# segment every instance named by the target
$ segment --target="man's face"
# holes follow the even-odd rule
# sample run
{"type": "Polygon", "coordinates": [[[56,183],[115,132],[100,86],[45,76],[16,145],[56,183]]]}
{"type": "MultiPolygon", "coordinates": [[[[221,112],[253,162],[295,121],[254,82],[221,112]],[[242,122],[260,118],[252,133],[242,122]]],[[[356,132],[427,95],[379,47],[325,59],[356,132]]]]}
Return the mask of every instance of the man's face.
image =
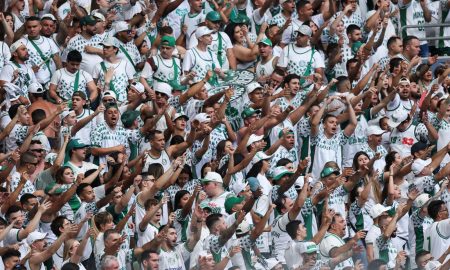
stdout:
{"type": "Polygon", "coordinates": [[[346,3],[346,5],[349,5],[349,3],[352,7],[351,11],[354,12],[356,11],[357,7],[357,1],[355,0],[347,0],[346,3]]]}
{"type": "Polygon", "coordinates": [[[156,91],[155,93],[156,97],[156,102],[160,107],[164,106],[167,102],[169,98],[165,93],[160,92],[156,91]]]}
{"type": "Polygon", "coordinates": [[[4,265],[6,270],[14,269],[15,266],[20,263],[20,258],[15,256],[13,256],[5,260],[3,260],[4,265]]]}
{"type": "Polygon", "coordinates": [[[24,216],[22,211],[17,211],[19,212],[12,213],[10,214],[9,219],[9,223],[13,223],[16,222],[14,226],[14,228],[21,229],[23,225],[24,221],[24,216]]]}
{"type": "Polygon", "coordinates": [[[410,97],[410,84],[408,83],[400,83],[398,86],[399,90],[399,94],[402,99],[409,99],[410,97]]]}
{"type": "Polygon", "coordinates": [[[445,220],[449,218],[449,212],[445,204],[442,204],[438,213],[438,218],[439,216],[441,220],[445,220]]]}
{"type": "Polygon", "coordinates": [[[300,11],[299,13],[303,16],[305,20],[309,20],[313,14],[314,10],[313,11],[313,6],[309,3],[305,5],[298,11],[300,11]]]}
{"type": "Polygon", "coordinates": [[[92,187],[90,186],[88,186],[84,188],[82,193],[79,195],[81,195],[81,199],[85,201],[86,202],[93,202],[95,199],[95,194],[92,187]]]}
{"type": "Polygon", "coordinates": [[[27,200],[22,206],[24,210],[28,212],[29,211],[31,211],[37,204],[38,206],[38,202],[37,198],[31,198],[27,200]]]}
{"type": "Polygon", "coordinates": [[[56,25],[54,21],[46,19],[46,20],[41,21],[41,31],[42,35],[49,37],[50,36],[54,33],[55,33],[56,27],[56,25]]]}
{"type": "Polygon", "coordinates": [[[295,143],[295,141],[294,134],[289,134],[285,136],[286,140],[286,144],[285,147],[289,150],[293,148],[295,143]]]}
{"type": "Polygon", "coordinates": [[[314,265],[316,263],[317,259],[317,253],[304,253],[302,254],[303,260],[303,264],[306,265],[314,265]]]}
{"type": "Polygon", "coordinates": [[[119,112],[117,108],[111,107],[113,108],[108,108],[104,115],[105,117],[105,122],[110,126],[114,127],[117,125],[119,117],[119,112]]]}
{"type": "Polygon", "coordinates": [[[78,159],[83,160],[85,159],[86,155],[87,148],[85,147],[83,148],[77,148],[72,150],[73,152],[72,151],[72,156],[74,156],[75,155],[78,159]]]}
{"type": "Polygon", "coordinates": [[[291,95],[296,95],[300,88],[300,83],[299,79],[293,79],[289,81],[288,86],[291,91],[291,95]]]}
{"type": "Polygon", "coordinates": [[[216,183],[214,182],[206,182],[204,183],[203,184],[203,189],[208,197],[216,196],[215,195],[216,187],[216,183]]]}
{"type": "Polygon", "coordinates": [[[126,31],[122,31],[117,34],[118,38],[123,41],[128,42],[130,42],[132,39],[132,31],[130,30],[124,30],[126,31]]]}
{"type": "Polygon", "coordinates": [[[31,162],[27,162],[26,165],[27,171],[29,174],[33,174],[35,172],[37,164],[39,163],[38,158],[34,158],[29,161],[31,162]]]}
{"type": "Polygon", "coordinates": [[[103,53],[106,58],[109,57],[111,57],[115,55],[116,53],[116,48],[113,46],[103,46],[103,53]]]}
{"type": "Polygon", "coordinates": [[[83,107],[86,103],[86,101],[82,99],[82,98],[78,96],[76,96],[72,97],[73,110],[74,109],[82,109],[83,107]]]}
{"type": "Polygon", "coordinates": [[[308,43],[310,39],[310,37],[306,35],[302,34],[298,32],[297,33],[297,46],[301,47],[305,47],[308,46],[308,43]]]}
{"type": "Polygon", "coordinates": [[[154,270],[159,268],[159,255],[156,253],[150,253],[148,259],[144,260],[146,261],[142,263],[145,265],[146,265],[146,269],[150,270],[154,270]]]}
{"type": "Polygon", "coordinates": [[[377,135],[373,134],[375,135],[370,135],[369,138],[368,137],[370,143],[372,143],[377,146],[380,145],[381,145],[382,139],[382,135],[377,135]]]}
{"type": "Polygon", "coordinates": [[[175,120],[175,128],[180,130],[184,130],[186,127],[186,119],[183,117],[179,117],[179,118],[175,120]]]}
{"type": "Polygon", "coordinates": [[[199,38],[199,42],[200,40],[203,44],[207,45],[211,45],[212,43],[212,36],[210,34],[206,34],[208,35],[205,35],[199,38]]]}
{"type": "Polygon", "coordinates": [[[64,118],[64,122],[68,125],[66,126],[74,126],[76,124],[77,120],[76,115],[74,111],[71,112],[71,113],[64,118]]]}
{"type": "Polygon", "coordinates": [[[41,252],[45,250],[47,246],[47,243],[45,239],[40,239],[42,240],[37,240],[34,242],[33,242],[32,246],[33,250],[35,250],[41,252]]]}
{"type": "Polygon", "coordinates": [[[113,233],[109,235],[105,241],[105,247],[111,248],[109,247],[111,247],[120,245],[121,237],[122,236],[118,233],[113,233]]]}
{"type": "Polygon", "coordinates": [[[295,8],[295,2],[293,0],[289,0],[282,4],[283,11],[284,10],[290,12],[294,12],[295,8]]]}
{"type": "Polygon", "coordinates": [[[80,64],[81,64],[80,62],[68,61],[66,67],[66,68],[69,72],[73,73],[77,72],[80,68],[80,64]]]}
{"type": "Polygon", "coordinates": [[[271,55],[272,51],[272,47],[268,45],[261,43],[258,44],[258,45],[260,56],[265,57],[267,57],[271,55]]]}
{"type": "Polygon", "coordinates": [[[276,73],[272,73],[270,77],[269,86],[270,87],[274,88],[278,86],[282,83],[283,79],[284,79],[283,76],[280,75],[276,73]]]}
{"type": "Polygon", "coordinates": [[[391,44],[390,49],[394,55],[397,54],[399,54],[403,52],[403,44],[401,40],[402,39],[397,39],[396,41],[391,44]]]}
{"type": "Polygon", "coordinates": [[[328,117],[325,122],[324,125],[324,129],[326,133],[334,135],[337,131],[337,118],[335,117],[328,117]]]}
{"type": "Polygon", "coordinates": [[[162,151],[164,148],[165,143],[164,139],[164,135],[162,134],[155,134],[155,136],[151,142],[151,147],[158,151],[162,151]]]}
{"type": "Polygon", "coordinates": [[[305,239],[307,235],[307,231],[304,225],[305,224],[299,224],[299,226],[297,230],[297,235],[299,235],[301,239],[305,239]]]}
{"type": "Polygon", "coordinates": [[[40,22],[36,20],[34,21],[28,21],[26,24],[26,30],[27,34],[31,37],[37,37],[40,35],[41,27],[42,29],[40,22]]]}
{"type": "Polygon", "coordinates": [[[410,58],[411,57],[413,57],[419,55],[420,51],[420,41],[417,39],[412,39],[411,41],[410,39],[410,44],[406,46],[407,51],[408,50],[410,58]]]}
{"type": "Polygon", "coordinates": [[[432,255],[429,253],[425,255],[420,257],[421,258],[418,258],[417,262],[419,269],[425,269],[426,264],[433,259],[432,255]]]}
{"type": "Polygon", "coordinates": [[[256,104],[260,104],[263,100],[263,92],[262,88],[259,88],[255,90],[248,95],[251,102],[252,102],[256,104]]]}
{"type": "Polygon", "coordinates": [[[192,10],[198,13],[202,10],[202,1],[200,0],[190,0],[189,3],[190,6],[192,10]]]}
{"type": "Polygon", "coordinates": [[[170,59],[172,56],[173,52],[175,48],[170,46],[162,45],[160,46],[160,50],[161,56],[165,59],[170,59]]]}
{"type": "Polygon", "coordinates": [[[45,149],[43,147],[43,145],[38,143],[32,143],[34,144],[30,145],[30,150],[38,160],[39,161],[41,161],[43,157],[44,159],[45,149]]]}
{"type": "Polygon", "coordinates": [[[343,237],[345,235],[346,229],[346,222],[344,218],[340,216],[336,216],[335,218],[335,222],[332,226],[332,227],[338,235],[339,236],[343,237]]]}
{"type": "Polygon", "coordinates": [[[215,31],[215,32],[219,31],[220,27],[220,21],[212,21],[206,20],[206,26],[210,29],[215,31]]]}
{"type": "Polygon", "coordinates": [[[167,244],[173,248],[176,246],[177,237],[177,233],[175,229],[173,228],[169,228],[167,234],[167,244]]]}
{"type": "Polygon", "coordinates": [[[352,34],[351,32],[348,37],[349,37],[349,41],[350,40],[353,42],[360,41],[362,38],[361,30],[354,30],[353,32],[352,30],[352,34]]]}

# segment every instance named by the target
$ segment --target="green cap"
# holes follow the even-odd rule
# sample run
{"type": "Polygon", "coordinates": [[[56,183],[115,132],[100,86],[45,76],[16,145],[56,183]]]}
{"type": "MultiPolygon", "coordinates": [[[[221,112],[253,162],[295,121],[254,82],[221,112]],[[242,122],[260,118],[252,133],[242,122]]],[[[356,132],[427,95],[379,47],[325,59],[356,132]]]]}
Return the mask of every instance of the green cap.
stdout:
{"type": "Polygon", "coordinates": [[[360,47],[364,45],[365,44],[360,41],[358,41],[354,43],[353,44],[351,48],[353,56],[354,55],[356,55],[360,47]]]}
{"type": "Polygon", "coordinates": [[[245,15],[239,14],[236,16],[231,18],[231,22],[235,23],[236,24],[244,24],[248,25],[250,23],[250,19],[245,15]]]}
{"type": "Polygon", "coordinates": [[[339,175],[340,173],[339,169],[330,167],[325,167],[322,171],[320,175],[321,179],[322,178],[326,177],[332,174],[336,174],[339,175]]]}
{"type": "Polygon", "coordinates": [[[279,166],[275,168],[273,172],[273,180],[276,181],[280,180],[283,176],[287,175],[291,175],[294,174],[293,172],[289,171],[286,167],[282,166],[279,166]]]}
{"type": "Polygon", "coordinates": [[[86,16],[85,16],[81,19],[80,24],[83,25],[90,25],[92,26],[96,24],[97,22],[97,20],[92,15],[88,15],[86,16]]]}
{"type": "Polygon", "coordinates": [[[49,195],[57,195],[61,194],[65,192],[66,191],[54,182],[52,183],[51,183],[45,187],[44,192],[49,195]]]}
{"type": "MultiPolygon", "coordinates": [[[[278,133],[278,138],[284,137],[283,136],[283,130],[280,130],[279,135],[278,133]]],[[[286,134],[286,135],[289,134],[294,134],[293,130],[289,129],[286,134]]]]}
{"type": "Polygon", "coordinates": [[[71,139],[68,144],[66,148],[66,151],[69,152],[74,149],[84,148],[90,146],[83,143],[78,139],[71,139]]]}
{"type": "Polygon", "coordinates": [[[235,197],[233,196],[226,199],[224,204],[225,210],[228,214],[230,214],[232,213],[232,209],[234,206],[235,205],[240,203],[245,199],[242,197],[235,197]]]}
{"type": "Polygon", "coordinates": [[[220,207],[210,205],[207,201],[202,201],[199,206],[200,206],[200,208],[204,210],[208,210],[213,214],[220,214],[221,212],[221,211],[220,207]]]}
{"type": "Polygon", "coordinates": [[[222,20],[220,14],[218,12],[214,11],[210,11],[206,16],[206,19],[213,22],[220,21],[222,20]]]}
{"type": "Polygon", "coordinates": [[[175,42],[176,42],[174,37],[170,36],[163,36],[161,39],[160,45],[168,46],[171,47],[175,47],[175,42]]]}
{"type": "Polygon", "coordinates": [[[261,43],[271,47],[273,47],[273,44],[270,39],[266,37],[267,38],[262,39],[259,43],[261,43]]]}
{"type": "Polygon", "coordinates": [[[260,110],[256,110],[250,107],[246,107],[248,108],[245,108],[241,114],[241,115],[243,119],[253,116],[254,114],[261,113],[261,111],[260,110]]]}
{"type": "Polygon", "coordinates": [[[125,112],[121,115],[121,120],[123,124],[124,127],[127,128],[131,127],[133,123],[137,118],[140,114],[140,112],[138,111],[133,110],[129,110],[125,112]]]}

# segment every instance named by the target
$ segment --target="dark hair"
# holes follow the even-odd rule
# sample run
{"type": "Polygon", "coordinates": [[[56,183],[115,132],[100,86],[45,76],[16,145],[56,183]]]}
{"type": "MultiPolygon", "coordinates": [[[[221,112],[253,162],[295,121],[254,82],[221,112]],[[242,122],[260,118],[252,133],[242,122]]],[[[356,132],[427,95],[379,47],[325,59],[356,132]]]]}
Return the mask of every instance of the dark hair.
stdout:
{"type": "Polygon", "coordinates": [[[7,226],[8,224],[6,220],[4,218],[0,217],[0,226],[3,225],[3,226],[7,226]]]}
{"type": "Polygon", "coordinates": [[[217,223],[215,222],[218,222],[222,216],[222,214],[210,214],[206,219],[206,225],[211,232],[212,227],[217,223]]]}
{"type": "Polygon", "coordinates": [[[357,30],[361,30],[362,29],[358,26],[354,24],[350,24],[347,28],[346,30],[346,34],[348,35],[353,33],[353,32],[357,30]]]}
{"type": "MultiPolygon", "coordinates": [[[[5,39],[6,34],[6,30],[4,26],[2,25],[4,24],[0,24],[0,41],[4,41],[5,39]]],[[[13,15],[9,12],[3,12],[5,19],[8,16],[12,17],[13,23],[15,20],[15,19],[13,15]]],[[[6,9],[1,9],[4,10],[6,9]]]]}
{"type": "Polygon", "coordinates": [[[37,198],[36,196],[30,193],[27,193],[23,194],[20,198],[20,202],[22,205],[26,203],[28,203],[29,198],[30,199],[37,198]]]}
{"type": "Polygon", "coordinates": [[[174,211],[175,211],[181,208],[180,204],[180,200],[185,196],[183,195],[190,194],[187,190],[180,190],[175,194],[174,201],[174,211]]]}
{"type": "Polygon", "coordinates": [[[276,74],[284,77],[286,73],[283,69],[277,67],[273,70],[272,74],[276,74]]]}
{"type": "Polygon", "coordinates": [[[19,257],[19,258],[21,257],[21,253],[19,251],[12,248],[8,248],[5,253],[1,256],[3,261],[5,261],[10,258],[15,257],[19,257]]]}
{"type": "Polygon", "coordinates": [[[350,67],[351,64],[357,64],[359,60],[356,59],[356,58],[352,58],[348,60],[346,64],[346,70],[348,71],[350,67]]]}
{"type": "Polygon", "coordinates": [[[5,214],[6,219],[9,220],[11,214],[16,213],[23,210],[22,209],[20,206],[16,205],[11,205],[7,210],[5,214]]]}
{"type": "Polygon", "coordinates": [[[149,141],[153,140],[155,138],[156,134],[164,134],[161,131],[157,130],[152,130],[148,132],[147,139],[149,141]]]}
{"type": "Polygon", "coordinates": [[[274,202],[276,206],[276,209],[278,213],[282,213],[282,209],[286,208],[285,207],[284,204],[286,199],[288,198],[287,196],[283,194],[284,195],[279,196],[275,202],[274,202]]]}
{"type": "Polygon", "coordinates": [[[154,164],[150,164],[148,168],[148,175],[152,175],[157,179],[163,175],[164,174],[164,170],[163,166],[159,163],[152,163],[154,164]]]}
{"type": "Polygon", "coordinates": [[[52,222],[50,226],[51,231],[58,237],[62,234],[61,233],[59,229],[63,227],[64,221],[67,220],[66,216],[57,216],[52,222]]]}
{"type": "Polygon", "coordinates": [[[39,17],[35,16],[31,16],[27,18],[26,19],[26,23],[32,21],[39,21],[40,22],[41,21],[39,17]]]}
{"type": "Polygon", "coordinates": [[[63,166],[61,167],[56,171],[55,175],[55,179],[56,183],[61,184],[63,183],[63,179],[64,171],[67,169],[69,169],[73,171],[71,167],[67,166],[63,166]]]}
{"type": "Polygon", "coordinates": [[[430,202],[427,208],[428,214],[434,221],[437,217],[439,213],[441,206],[441,205],[445,205],[445,202],[441,200],[435,200],[430,202]]]}
{"type": "MultiPolygon", "coordinates": [[[[102,183],[100,181],[100,175],[97,175],[96,177],[91,184],[91,185],[93,188],[102,185],[102,183]]],[[[91,170],[87,170],[84,174],[85,179],[87,177],[88,177],[97,171],[97,169],[89,169],[91,170]]]]}
{"type": "Polygon", "coordinates": [[[326,114],[324,117],[322,122],[325,123],[328,119],[329,118],[333,117],[336,118],[338,118],[334,115],[330,114],[326,114]]]}
{"type": "Polygon", "coordinates": [[[9,116],[12,120],[15,117],[18,111],[19,106],[23,105],[21,104],[14,104],[9,108],[8,113],[9,116]]]}
{"type": "Polygon", "coordinates": [[[226,26],[224,31],[228,36],[229,37],[232,44],[235,44],[236,41],[234,37],[234,31],[237,26],[240,26],[240,24],[237,24],[232,22],[226,26]]]}
{"type": "Polygon", "coordinates": [[[33,124],[37,124],[38,123],[42,120],[46,118],[46,112],[44,110],[40,109],[37,109],[32,112],[31,116],[33,124]]]}
{"type": "Polygon", "coordinates": [[[385,160],[386,164],[384,168],[385,173],[386,172],[390,170],[390,166],[394,163],[395,159],[395,155],[398,153],[396,151],[392,151],[390,152],[385,156],[385,160]]]}
{"type": "Polygon", "coordinates": [[[187,174],[189,175],[189,179],[192,179],[192,171],[189,165],[185,164],[183,168],[180,173],[181,174],[187,174]]]}
{"type": "Polygon", "coordinates": [[[393,73],[394,69],[395,68],[399,66],[403,60],[402,58],[396,57],[394,58],[392,58],[389,62],[389,72],[392,73],[393,73]]]}
{"type": "Polygon", "coordinates": [[[310,2],[306,0],[301,0],[296,3],[297,10],[299,10],[304,7],[308,4],[310,4],[310,2]]]}
{"type": "Polygon", "coordinates": [[[142,253],[140,257],[140,260],[141,262],[148,259],[150,256],[150,254],[159,254],[158,251],[157,251],[153,249],[145,249],[142,253]]]}
{"type": "Polygon", "coordinates": [[[64,264],[61,268],[61,270],[79,270],[80,268],[77,264],[70,262],[68,262],[64,264]]]}
{"type": "Polygon", "coordinates": [[[425,250],[422,250],[418,252],[415,257],[415,261],[418,266],[418,262],[420,258],[429,254],[430,254],[430,252],[425,250]]]}
{"type": "Polygon", "coordinates": [[[356,172],[359,168],[358,159],[361,155],[365,155],[370,161],[370,159],[369,155],[365,152],[364,151],[360,151],[358,152],[354,155],[353,162],[353,168],[356,172]]]}
{"type": "Polygon", "coordinates": [[[372,261],[368,264],[368,270],[379,270],[381,266],[386,266],[386,262],[384,260],[380,259],[376,259],[372,261]]]}
{"type": "Polygon", "coordinates": [[[116,233],[120,233],[116,230],[114,229],[109,229],[105,231],[103,237],[104,241],[112,234],[116,233]]]}
{"type": "Polygon", "coordinates": [[[276,163],[276,167],[283,166],[285,166],[290,163],[293,163],[290,159],[286,158],[282,158],[276,163]]]}
{"type": "Polygon", "coordinates": [[[291,238],[292,239],[294,240],[296,238],[297,232],[297,231],[299,227],[302,222],[298,220],[294,220],[290,222],[286,225],[286,231],[291,238]]]}
{"type": "Polygon", "coordinates": [[[411,36],[407,36],[403,38],[403,49],[405,49],[407,45],[410,45],[411,41],[414,40],[419,40],[416,36],[410,35],[411,36]]]}
{"type": "Polygon", "coordinates": [[[258,175],[261,171],[263,164],[263,160],[261,160],[259,161],[253,165],[249,171],[246,176],[247,178],[250,177],[257,177],[258,175]]]}
{"type": "Polygon", "coordinates": [[[300,76],[297,76],[299,75],[292,73],[294,74],[289,74],[286,76],[285,77],[281,85],[281,87],[283,87],[291,81],[291,80],[296,79],[300,80],[300,76]]]}
{"type": "Polygon", "coordinates": [[[171,138],[170,142],[170,146],[180,144],[184,142],[185,141],[183,137],[184,136],[179,135],[175,135],[171,138]]]}
{"type": "Polygon", "coordinates": [[[70,51],[67,55],[67,62],[74,62],[81,63],[82,61],[82,56],[80,52],[76,50],[74,50],[70,51]]]}
{"type": "Polygon", "coordinates": [[[91,185],[87,183],[82,183],[77,187],[76,192],[76,193],[79,197],[83,191],[87,187],[91,185]]]}
{"type": "Polygon", "coordinates": [[[389,49],[390,46],[398,40],[401,38],[397,36],[393,36],[389,38],[387,42],[387,48],[389,49]]]}
{"type": "Polygon", "coordinates": [[[348,78],[347,76],[340,76],[335,79],[337,80],[336,87],[339,89],[342,85],[344,83],[350,80],[348,78]]]}

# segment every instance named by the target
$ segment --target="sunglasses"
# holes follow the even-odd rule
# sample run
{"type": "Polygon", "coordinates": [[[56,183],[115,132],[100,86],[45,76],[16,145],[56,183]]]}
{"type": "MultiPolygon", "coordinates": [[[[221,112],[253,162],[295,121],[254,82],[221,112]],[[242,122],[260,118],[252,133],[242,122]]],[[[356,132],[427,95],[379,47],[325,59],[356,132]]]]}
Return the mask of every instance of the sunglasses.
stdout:
{"type": "Polygon", "coordinates": [[[42,152],[45,150],[43,149],[31,149],[32,152],[42,152]]]}

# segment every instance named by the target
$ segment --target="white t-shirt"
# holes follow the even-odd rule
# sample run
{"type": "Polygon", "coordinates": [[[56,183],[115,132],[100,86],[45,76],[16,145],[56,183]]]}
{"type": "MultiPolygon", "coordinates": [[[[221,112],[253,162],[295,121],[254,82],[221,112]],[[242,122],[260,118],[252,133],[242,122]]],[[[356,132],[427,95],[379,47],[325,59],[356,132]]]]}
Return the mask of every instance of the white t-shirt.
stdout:
{"type": "MultiPolygon", "coordinates": [[[[331,258],[330,253],[330,251],[334,248],[340,247],[344,245],[345,245],[345,243],[342,238],[334,234],[327,232],[324,237],[319,246],[320,253],[322,257],[322,258],[329,259],[331,258]]],[[[353,262],[351,258],[348,258],[348,259],[338,264],[334,269],[341,270],[348,266],[353,267],[353,262]]]]}
{"type": "Polygon", "coordinates": [[[308,75],[306,72],[309,65],[310,67],[310,72],[309,74],[313,74],[315,69],[320,68],[325,68],[324,60],[321,54],[317,50],[313,50],[310,46],[304,47],[299,47],[293,44],[291,44],[285,47],[284,47],[282,55],[280,57],[278,64],[279,67],[286,68],[289,74],[293,73],[302,76],[308,75]]]}
{"type": "MultiPolygon", "coordinates": [[[[51,79],[50,84],[57,85],[56,92],[61,98],[65,100],[71,100],[72,96],[75,91],[75,83],[78,72],[74,73],[70,73],[65,67],[56,71],[53,75],[51,79]]],[[[78,86],[78,90],[84,93],[88,96],[87,84],[93,81],[92,77],[87,71],[80,70],[79,73],[78,86]]]]}
{"type": "MultiPolygon", "coordinates": [[[[429,227],[425,230],[424,241],[424,249],[430,251],[430,252],[434,258],[440,258],[448,248],[450,245],[450,218],[437,222],[435,222],[429,227]]],[[[447,256],[444,263],[450,259],[450,256],[447,256]]]]}

